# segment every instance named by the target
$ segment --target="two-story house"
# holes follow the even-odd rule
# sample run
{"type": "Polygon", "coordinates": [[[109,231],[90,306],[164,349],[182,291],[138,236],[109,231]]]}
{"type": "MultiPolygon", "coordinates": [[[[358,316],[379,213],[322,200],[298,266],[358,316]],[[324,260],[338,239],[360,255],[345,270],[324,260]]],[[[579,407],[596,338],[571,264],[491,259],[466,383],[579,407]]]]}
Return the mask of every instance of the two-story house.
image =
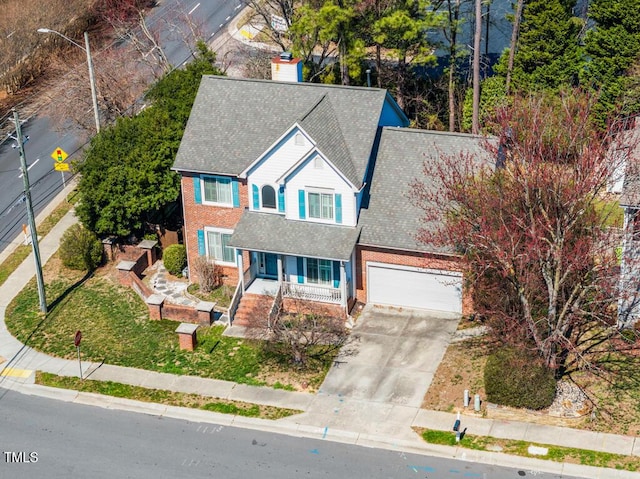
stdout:
{"type": "MultiPolygon", "coordinates": [[[[237,285],[236,294],[281,292],[284,297],[294,297],[335,306],[334,310],[342,315],[357,301],[462,313],[462,277],[453,254],[418,244],[414,236],[421,225],[419,211],[408,201],[409,182],[422,176],[422,165],[427,153],[480,149],[478,137],[408,129],[408,120],[391,96],[383,89],[236,79],[204,75],[173,168],[181,174],[184,211],[184,236],[190,266],[196,256],[207,256],[223,267],[227,282],[237,285]]],[[[192,282],[198,279],[190,268],[192,282]]]]}

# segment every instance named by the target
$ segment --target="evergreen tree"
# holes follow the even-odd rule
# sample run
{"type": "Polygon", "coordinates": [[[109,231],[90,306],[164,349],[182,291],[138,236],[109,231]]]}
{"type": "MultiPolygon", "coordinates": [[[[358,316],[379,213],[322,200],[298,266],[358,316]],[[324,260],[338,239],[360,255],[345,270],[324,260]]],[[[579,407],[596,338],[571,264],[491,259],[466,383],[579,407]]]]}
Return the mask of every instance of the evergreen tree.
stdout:
{"type": "Polygon", "coordinates": [[[564,85],[576,85],[582,62],[582,53],[579,44],[579,37],[583,24],[581,20],[573,16],[572,10],[575,5],[575,0],[530,0],[525,2],[522,21],[514,59],[513,79],[514,87],[525,91],[555,88],[564,85]]]}
{"type": "Polygon", "coordinates": [[[585,49],[589,60],[581,78],[585,84],[601,91],[599,106],[601,120],[614,113],[632,114],[640,111],[638,91],[635,86],[638,82],[637,67],[640,51],[640,0],[592,0],[589,10],[589,16],[596,26],[588,31],[585,38],[585,49]]]}

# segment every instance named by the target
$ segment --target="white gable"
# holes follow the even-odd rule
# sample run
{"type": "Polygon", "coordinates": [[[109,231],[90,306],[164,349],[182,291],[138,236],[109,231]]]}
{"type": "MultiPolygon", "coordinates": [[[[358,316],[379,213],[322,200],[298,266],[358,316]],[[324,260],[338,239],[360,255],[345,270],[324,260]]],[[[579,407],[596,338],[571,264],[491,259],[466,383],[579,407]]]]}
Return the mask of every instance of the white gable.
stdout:
{"type": "MultiPolygon", "coordinates": [[[[285,191],[287,208],[285,216],[289,219],[300,219],[299,191],[303,190],[307,192],[316,191],[328,192],[341,195],[342,225],[355,226],[356,222],[356,213],[355,194],[352,186],[332,164],[324,158],[320,152],[314,150],[306,159],[285,177],[285,191]]],[[[306,220],[310,220],[307,214],[306,220]]]]}
{"type": "Polygon", "coordinates": [[[277,141],[251,166],[246,170],[248,183],[255,184],[259,187],[265,184],[278,185],[277,180],[287,171],[291,168],[310,152],[314,145],[312,141],[299,126],[295,125],[277,141]]]}

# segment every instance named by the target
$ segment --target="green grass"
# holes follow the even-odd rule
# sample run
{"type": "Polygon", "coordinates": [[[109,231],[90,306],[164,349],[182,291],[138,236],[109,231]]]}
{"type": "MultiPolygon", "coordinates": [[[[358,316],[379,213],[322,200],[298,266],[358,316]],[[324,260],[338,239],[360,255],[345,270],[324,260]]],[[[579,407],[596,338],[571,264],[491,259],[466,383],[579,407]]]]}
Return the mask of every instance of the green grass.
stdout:
{"type": "Polygon", "coordinates": [[[219,307],[228,308],[231,302],[234,291],[231,287],[224,285],[217,288],[210,293],[206,294],[199,291],[199,285],[196,283],[188,285],[187,292],[204,301],[215,302],[219,307]]]}
{"type": "MultiPolygon", "coordinates": [[[[37,226],[38,237],[41,238],[47,235],[51,230],[72,207],[76,203],[78,198],[77,194],[73,193],[54,210],[41,224],[37,226]]],[[[33,248],[29,245],[20,245],[0,266],[0,285],[2,285],[7,279],[30,254],[33,248]]]]}
{"type": "Polygon", "coordinates": [[[45,386],[76,390],[141,401],[157,403],[174,406],[195,408],[227,414],[237,415],[247,417],[254,417],[274,420],[300,413],[303,411],[254,404],[237,401],[230,401],[198,395],[134,386],[108,381],[84,380],[74,377],[60,376],[39,371],[36,374],[36,383],[45,386]]]}
{"type": "Polygon", "coordinates": [[[447,431],[440,431],[424,429],[417,430],[426,442],[433,444],[462,447],[477,450],[489,450],[489,446],[498,446],[502,448],[502,452],[513,455],[551,460],[557,462],[568,462],[591,466],[636,471],[640,469],[640,458],[632,456],[587,450],[513,440],[501,439],[484,436],[465,434],[458,444],[456,442],[455,433],[447,431]],[[532,455],[528,453],[528,448],[533,445],[548,448],[548,455],[544,456],[532,455]]]}
{"type": "MultiPolygon", "coordinates": [[[[47,301],[51,309],[44,319],[38,311],[38,298],[35,279],[9,304],[5,316],[8,329],[19,340],[44,353],[73,360],[76,356],[73,340],[76,331],[81,329],[83,337],[81,352],[84,360],[182,375],[190,375],[225,380],[252,385],[269,385],[268,372],[288,373],[289,365],[279,363],[266,355],[258,342],[222,336],[223,326],[198,328],[198,345],[194,352],[181,350],[175,330],[178,323],[170,320],[154,321],[149,319],[146,305],[131,289],[112,282],[110,278],[98,275],[81,282],[83,274],[60,270],[55,280],[46,284],[47,301]]],[[[304,373],[307,384],[320,384],[330,365],[330,357],[324,363],[316,365],[304,373]]],[[[290,385],[277,384],[279,388],[292,389],[290,385]]]]}
{"type": "Polygon", "coordinates": [[[608,201],[602,200],[598,200],[595,205],[596,211],[599,211],[602,215],[607,226],[619,228],[623,228],[624,216],[624,210],[620,206],[618,200],[612,200],[608,201]]]}

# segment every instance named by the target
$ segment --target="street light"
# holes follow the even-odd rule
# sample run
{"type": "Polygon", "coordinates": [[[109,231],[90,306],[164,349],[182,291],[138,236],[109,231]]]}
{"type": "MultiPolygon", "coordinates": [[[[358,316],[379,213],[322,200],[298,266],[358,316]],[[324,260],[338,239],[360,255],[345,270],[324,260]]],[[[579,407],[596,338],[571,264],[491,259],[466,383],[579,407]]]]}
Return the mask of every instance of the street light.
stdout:
{"type": "Polygon", "coordinates": [[[72,39],[57,31],[46,28],[40,28],[36,31],[40,33],[53,33],[63,38],[86,52],[92,98],[94,113],[96,127],[96,131],[100,133],[100,124],[96,90],[93,66],[90,49],[88,33],[84,31],[85,47],[83,47],[72,39]]]}

